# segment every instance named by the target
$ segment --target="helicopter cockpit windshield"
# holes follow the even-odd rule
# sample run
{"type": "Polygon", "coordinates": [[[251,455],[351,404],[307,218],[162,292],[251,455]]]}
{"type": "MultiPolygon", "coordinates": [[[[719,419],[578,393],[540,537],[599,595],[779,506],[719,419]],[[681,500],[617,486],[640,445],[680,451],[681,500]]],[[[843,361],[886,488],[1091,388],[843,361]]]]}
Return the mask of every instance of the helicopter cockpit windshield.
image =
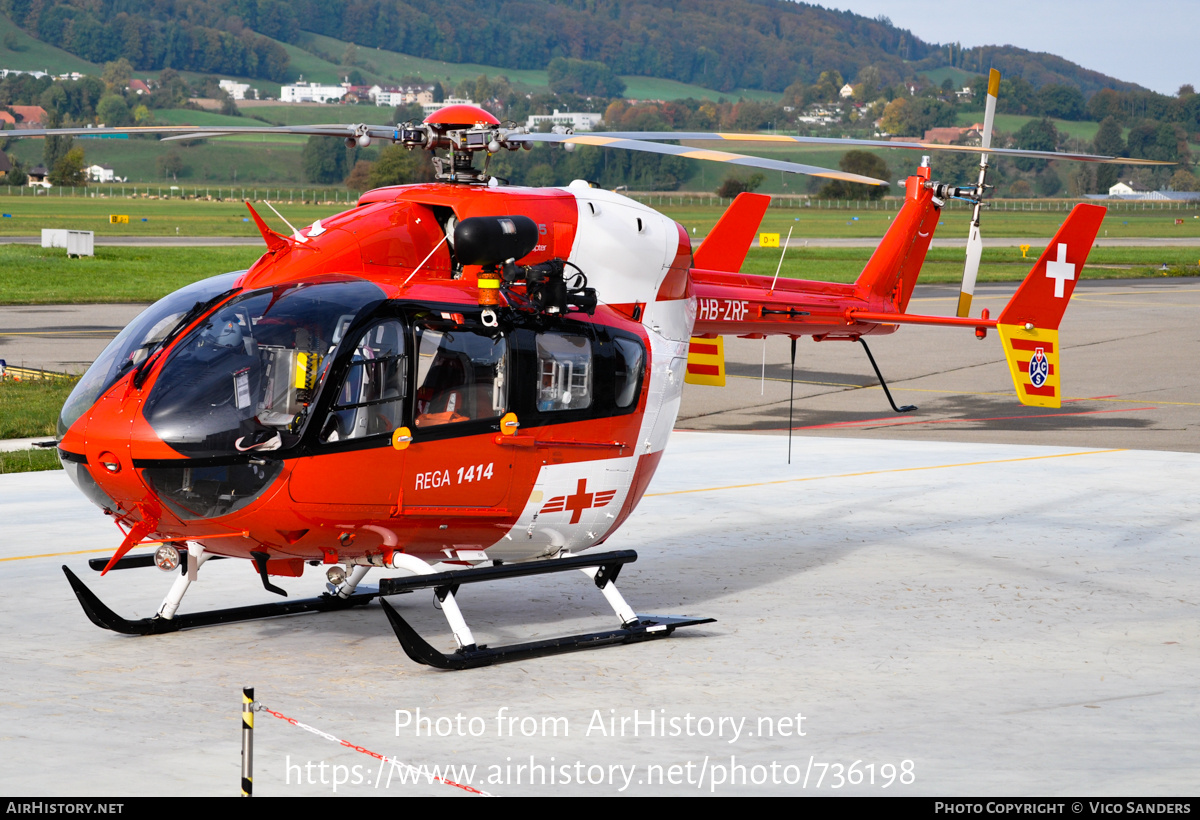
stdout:
{"type": "Polygon", "coordinates": [[[164,366],[145,405],[144,415],[161,439],[186,456],[202,457],[291,448],[298,442],[338,346],[357,316],[381,302],[385,295],[376,285],[360,280],[342,280],[290,285],[245,294],[219,308],[179,343],[164,366]]]}
{"type": "Polygon", "coordinates": [[[142,312],[108,345],[80,380],[65,403],[58,422],[58,435],[59,439],[95,402],[105,392],[130,371],[146,362],[152,352],[187,316],[213,300],[227,294],[244,271],[237,271],[196,282],[161,299],[142,312]]]}

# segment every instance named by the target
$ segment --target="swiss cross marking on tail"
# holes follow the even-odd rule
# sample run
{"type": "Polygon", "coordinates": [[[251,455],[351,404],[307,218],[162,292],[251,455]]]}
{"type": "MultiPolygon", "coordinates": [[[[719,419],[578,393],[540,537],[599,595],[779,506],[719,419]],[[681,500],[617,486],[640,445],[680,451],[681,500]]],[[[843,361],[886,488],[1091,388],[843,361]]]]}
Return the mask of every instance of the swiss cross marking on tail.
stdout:
{"type": "Polygon", "coordinates": [[[583,511],[592,508],[600,508],[606,506],[616,494],[616,490],[611,490],[594,493],[587,492],[587,479],[578,479],[576,493],[566,496],[554,497],[543,506],[540,512],[545,513],[570,511],[572,515],[570,523],[574,524],[579,523],[583,511]]]}
{"type": "Polygon", "coordinates": [[[1064,281],[1075,279],[1075,266],[1066,261],[1067,245],[1059,242],[1057,252],[1058,256],[1056,261],[1048,261],[1046,267],[1046,276],[1055,280],[1055,298],[1062,298],[1064,294],[1064,281]]]}
{"type": "Polygon", "coordinates": [[[1035,387],[1042,387],[1045,383],[1048,376],[1049,370],[1048,362],[1042,347],[1037,347],[1031,360],[1029,366],[1028,373],[1031,383],[1035,387]]]}

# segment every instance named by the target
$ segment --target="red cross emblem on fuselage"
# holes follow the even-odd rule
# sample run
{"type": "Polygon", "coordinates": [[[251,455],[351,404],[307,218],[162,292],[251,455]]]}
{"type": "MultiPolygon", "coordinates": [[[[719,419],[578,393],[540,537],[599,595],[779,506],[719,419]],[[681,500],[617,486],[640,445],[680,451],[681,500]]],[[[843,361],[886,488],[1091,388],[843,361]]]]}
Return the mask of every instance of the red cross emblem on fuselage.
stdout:
{"type": "Polygon", "coordinates": [[[570,524],[579,524],[583,512],[588,509],[605,507],[616,494],[616,490],[609,490],[596,493],[587,492],[587,478],[578,479],[576,491],[572,495],[554,497],[543,506],[541,513],[563,512],[570,511],[571,515],[570,524]]]}

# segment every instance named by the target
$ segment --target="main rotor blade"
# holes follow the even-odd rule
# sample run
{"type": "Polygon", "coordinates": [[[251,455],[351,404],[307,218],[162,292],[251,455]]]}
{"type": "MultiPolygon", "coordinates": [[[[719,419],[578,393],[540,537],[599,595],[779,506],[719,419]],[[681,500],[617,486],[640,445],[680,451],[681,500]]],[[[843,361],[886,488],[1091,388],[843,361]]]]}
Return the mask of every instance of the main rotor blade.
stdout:
{"type": "Polygon", "coordinates": [[[243,126],[209,127],[182,125],[164,126],[100,127],[84,127],[41,129],[21,129],[4,132],[6,137],[82,136],[95,137],[147,134],[167,134],[166,140],[196,139],[247,134],[284,134],[306,136],[317,136],[348,137],[366,134],[373,138],[392,139],[399,136],[396,127],[360,124],[324,124],[319,125],[267,126],[243,126]]]}
{"type": "Polygon", "coordinates": [[[960,317],[969,316],[973,294],[983,250],[980,225],[982,208],[982,199],[986,190],[986,181],[988,166],[988,154],[993,134],[993,127],[1001,76],[999,71],[994,68],[990,70],[981,143],[980,169],[976,190],[975,200],[967,243],[964,269],[956,315],[960,317]]]}
{"type": "Polygon", "coordinates": [[[664,144],[625,136],[616,136],[606,132],[573,135],[546,133],[522,134],[504,134],[505,140],[511,142],[541,142],[614,148],[680,156],[688,158],[730,163],[737,165],[796,173],[848,182],[878,186],[890,184],[885,181],[861,175],[816,166],[719,151],[664,144]]]}
{"type": "MultiPolygon", "coordinates": [[[[843,146],[878,148],[900,148],[914,150],[932,150],[980,153],[982,147],[910,141],[892,141],[823,137],[805,137],[774,134],[725,133],[721,132],[595,132],[605,137],[615,139],[702,141],[713,140],[843,146]]],[[[1074,153],[995,148],[982,149],[984,153],[1006,156],[1116,164],[1145,165],[1172,165],[1176,163],[1145,159],[1074,153]]]]}

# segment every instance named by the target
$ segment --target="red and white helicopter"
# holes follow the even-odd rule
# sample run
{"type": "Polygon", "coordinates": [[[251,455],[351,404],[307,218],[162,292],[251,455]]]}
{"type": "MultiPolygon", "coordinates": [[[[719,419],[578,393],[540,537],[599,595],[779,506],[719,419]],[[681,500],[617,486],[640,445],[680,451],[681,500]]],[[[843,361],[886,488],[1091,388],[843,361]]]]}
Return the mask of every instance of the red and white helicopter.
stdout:
{"type": "Polygon", "coordinates": [[[982,200],[985,184],[959,189],[932,180],[927,161],[905,182],[904,205],[856,283],[845,285],[739,274],[769,199],[742,194],[696,250],[682,226],[644,205],[581,181],[548,190],[504,186],[473,165],[475,157],[544,142],[635,148],[870,183],[880,181],[791,163],[655,143],[652,139],[733,138],[729,135],[533,134],[502,125],[482,108],[453,105],[415,125],[290,127],[287,132],[338,136],[363,144],[380,138],[435,153],[438,182],[371,190],[351,210],[280,235],[250,209],[269,249],[250,269],[197,282],[151,305],[112,342],[82,378],[61,412],[57,447],[68,476],[125,534],[112,559],[91,562],[101,572],[156,564],[179,573],[154,618],[127,620],[110,611],[66,566],[62,567],[88,617],[99,626],[128,634],[154,634],[198,626],[301,612],[337,610],[416,588],[434,588],[459,648],[446,655],[423,640],[385,600],[384,610],[409,657],[440,668],[463,668],[568,650],[653,639],[709,619],[636,616],[614,584],[633,551],[580,554],[603,543],[633,513],[663,456],[689,368],[700,377],[721,364],[702,364],[709,340],[725,334],[859,340],[914,323],[999,331],[1021,402],[1057,407],[1060,397],[1057,329],[1105,212],[1095,205],[1077,205],[998,319],[908,314],[907,305],[947,196],[982,200]],[[621,626],[607,631],[505,647],[479,647],[455,602],[460,585],[572,569],[586,572],[613,607],[621,626]],[[328,592],[313,599],[180,614],[180,601],[208,558],[248,558],[268,591],[283,593],[270,578],[302,575],[307,564],[327,567],[328,592]],[[406,571],[369,589],[362,582],[371,569],[406,571]],[[127,555],[141,546],[158,547],[152,554],[127,555]]]}

